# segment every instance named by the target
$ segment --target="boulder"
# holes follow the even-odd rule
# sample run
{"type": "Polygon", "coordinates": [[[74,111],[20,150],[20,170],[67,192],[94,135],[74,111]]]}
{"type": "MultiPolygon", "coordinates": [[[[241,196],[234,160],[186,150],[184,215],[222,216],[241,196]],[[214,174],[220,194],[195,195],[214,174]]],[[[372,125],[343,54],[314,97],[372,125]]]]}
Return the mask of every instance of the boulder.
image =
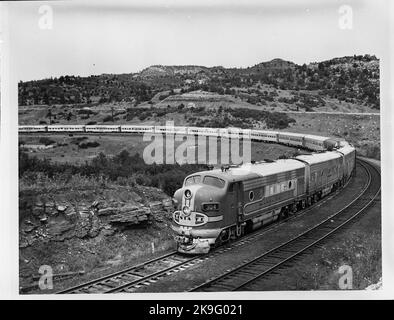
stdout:
{"type": "Polygon", "coordinates": [[[153,213],[156,212],[162,211],[163,210],[163,206],[161,201],[155,201],[150,204],[150,208],[153,213]]]}
{"type": "Polygon", "coordinates": [[[67,232],[73,229],[75,225],[66,220],[62,220],[64,221],[51,221],[51,222],[48,228],[48,234],[53,237],[65,235],[64,234],[67,232]]]}
{"type": "Polygon", "coordinates": [[[111,225],[104,225],[102,229],[101,230],[101,234],[104,236],[109,236],[113,235],[116,231],[116,229],[112,228],[111,225]]]}
{"type": "Polygon", "coordinates": [[[77,218],[77,214],[76,210],[72,207],[68,207],[64,213],[64,215],[67,219],[72,220],[76,220],[77,218]]]}
{"type": "Polygon", "coordinates": [[[67,206],[63,205],[58,205],[57,207],[57,211],[60,213],[64,213],[67,209],[67,206]]]}
{"type": "Polygon", "coordinates": [[[82,219],[87,218],[91,216],[91,211],[87,209],[81,209],[83,210],[79,210],[79,215],[82,219]]]}
{"type": "Polygon", "coordinates": [[[140,196],[136,193],[132,191],[130,191],[130,194],[133,200],[137,202],[142,202],[142,200],[141,196],[140,196]]]}
{"type": "Polygon", "coordinates": [[[37,217],[38,217],[44,213],[45,212],[43,207],[39,206],[34,206],[32,210],[32,215],[36,216],[37,217]]]}
{"type": "Polygon", "coordinates": [[[36,227],[32,225],[31,225],[24,227],[23,230],[25,233],[29,233],[33,231],[36,227]]]}
{"type": "Polygon", "coordinates": [[[23,238],[19,240],[19,247],[21,248],[25,248],[29,246],[29,243],[27,239],[25,238],[23,238]]]}
{"type": "Polygon", "coordinates": [[[48,219],[48,216],[45,214],[41,214],[39,217],[41,223],[47,223],[48,219]]]}
{"type": "Polygon", "coordinates": [[[37,207],[43,208],[44,207],[44,203],[40,201],[37,201],[34,206],[37,207]]]}
{"type": "Polygon", "coordinates": [[[122,212],[111,217],[110,222],[110,223],[115,224],[133,225],[137,225],[143,223],[148,223],[150,219],[150,216],[151,212],[149,208],[143,207],[135,210],[122,212]]]}
{"type": "Polygon", "coordinates": [[[91,227],[88,233],[89,237],[93,238],[97,236],[100,232],[102,227],[97,217],[95,217],[92,221],[91,227]]]}
{"type": "Polygon", "coordinates": [[[99,209],[97,214],[100,216],[106,216],[113,215],[118,213],[119,209],[114,207],[109,207],[107,208],[99,209]]]}
{"type": "Polygon", "coordinates": [[[95,200],[91,205],[90,207],[93,208],[97,209],[101,206],[101,202],[97,200],[95,200]]]}
{"type": "Polygon", "coordinates": [[[138,210],[140,207],[136,205],[132,205],[128,204],[120,208],[120,212],[128,212],[138,210]]]}

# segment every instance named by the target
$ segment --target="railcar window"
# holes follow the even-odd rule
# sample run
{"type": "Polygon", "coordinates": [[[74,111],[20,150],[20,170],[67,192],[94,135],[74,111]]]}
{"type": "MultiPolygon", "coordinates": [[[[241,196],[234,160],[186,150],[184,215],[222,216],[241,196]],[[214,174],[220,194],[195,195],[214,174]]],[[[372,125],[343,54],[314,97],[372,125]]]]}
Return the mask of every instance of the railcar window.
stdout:
{"type": "Polygon", "coordinates": [[[203,180],[203,183],[207,185],[210,185],[215,187],[222,188],[225,186],[225,181],[216,177],[209,176],[205,176],[203,180]]]}
{"type": "Polygon", "coordinates": [[[194,184],[197,184],[201,182],[201,176],[197,175],[189,177],[185,180],[185,184],[184,185],[186,186],[194,184]]]}

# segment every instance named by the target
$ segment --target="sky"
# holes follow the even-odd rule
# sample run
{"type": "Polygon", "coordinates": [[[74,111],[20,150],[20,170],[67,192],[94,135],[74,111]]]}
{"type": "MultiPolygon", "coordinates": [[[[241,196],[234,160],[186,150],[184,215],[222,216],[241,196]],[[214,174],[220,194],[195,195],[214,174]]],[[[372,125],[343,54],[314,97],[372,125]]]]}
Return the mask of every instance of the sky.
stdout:
{"type": "Polygon", "coordinates": [[[151,65],[194,65],[236,67],[245,67],[276,58],[280,58],[302,64],[355,54],[373,54],[379,57],[387,50],[387,1],[367,0],[294,0],[290,1],[278,0],[215,0],[147,0],[119,1],[95,1],[20,2],[8,4],[8,24],[10,56],[13,60],[17,79],[23,81],[70,75],[88,76],[93,74],[138,72],[151,65]],[[345,30],[343,26],[344,13],[340,8],[347,4],[352,10],[351,24],[348,19],[345,30]],[[47,19],[49,11],[40,11],[41,5],[49,5],[52,13],[52,19],[47,19]]]}

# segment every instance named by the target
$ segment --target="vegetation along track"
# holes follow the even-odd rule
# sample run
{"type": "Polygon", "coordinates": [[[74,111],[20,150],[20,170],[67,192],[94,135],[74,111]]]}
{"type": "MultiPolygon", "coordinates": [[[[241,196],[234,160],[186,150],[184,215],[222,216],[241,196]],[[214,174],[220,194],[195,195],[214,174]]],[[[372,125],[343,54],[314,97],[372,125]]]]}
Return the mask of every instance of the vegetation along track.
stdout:
{"type": "MultiPolygon", "coordinates": [[[[168,253],[159,257],[149,260],[145,262],[105,276],[90,281],[67,289],[59,292],[61,294],[90,293],[104,293],[127,292],[133,292],[142,287],[147,286],[160,280],[161,278],[186,269],[200,262],[237,247],[250,243],[266,234],[268,232],[293,219],[298,218],[318,206],[332,198],[344,189],[339,189],[331,195],[313,205],[308,208],[301,211],[296,214],[262,229],[257,230],[245,236],[240,239],[215,249],[208,254],[195,256],[187,256],[174,251],[168,253]]],[[[363,194],[369,183],[369,180],[361,191],[360,195],[363,194]]]]}
{"type": "Polygon", "coordinates": [[[380,193],[381,185],[380,172],[372,165],[364,161],[358,160],[358,163],[365,168],[368,174],[368,181],[361,193],[347,206],[311,228],[288,241],[235,268],[196,287],[189,291],[215,292],[220,291],[246,291],[256,287],[258,280],[265,278],[274,273],[297,257],[311,249],[358,217],[373,203],[380,193]]]}

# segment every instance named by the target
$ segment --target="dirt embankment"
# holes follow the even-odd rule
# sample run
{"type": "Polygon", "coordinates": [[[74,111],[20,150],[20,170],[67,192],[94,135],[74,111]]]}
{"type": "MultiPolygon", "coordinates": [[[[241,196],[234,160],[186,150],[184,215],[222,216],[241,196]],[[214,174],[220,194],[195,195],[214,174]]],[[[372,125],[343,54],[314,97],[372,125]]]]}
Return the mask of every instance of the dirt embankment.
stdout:
{"type": "Polygon", "coordinates": [[[40,266],[47,265],[51,266],[54,274],[61,274],[69,272],[80,272],[86,274],[132,261],[153,251],[163,251],[172,248],[174,244],[170,229],[171,214],[173,209],[171,199],[159,189],[139,186],[124,186],[94,181],[76,181],[75,177],[70,181],[64,184],[47,181],[32,186],[21,183],[19,199],[20,213],[20,232],[19,236],[20,258],[20,287],[32,285],[34,277],[38,275],[40,266]]]}

